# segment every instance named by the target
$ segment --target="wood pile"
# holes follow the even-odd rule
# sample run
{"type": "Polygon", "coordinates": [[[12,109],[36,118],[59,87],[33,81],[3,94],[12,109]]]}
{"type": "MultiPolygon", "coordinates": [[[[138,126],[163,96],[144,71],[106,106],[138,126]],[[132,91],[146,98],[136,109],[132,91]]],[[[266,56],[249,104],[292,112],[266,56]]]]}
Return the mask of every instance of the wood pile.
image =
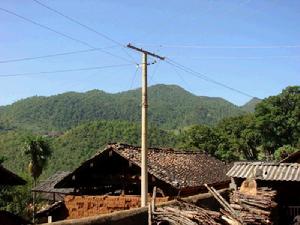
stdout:
{"type": "Polygon", "coordinates": [[[222,213],[205,209],[197,206],[193,204],[190,204],[181,200],[176,200],[175,204],[171,206],[166,206],[157,208],[153,214],[152,224],[163,225],[163,224],[178,225],[200,225],[198,224],[205,225],[218,225],[227,224],[222,219],[222,213]]]}
{"type": "Polygon", "coordinates": [[[152,207],[149,204],[149,212],[152,212],[149,219],[149,224],[153,224],[162,225],[166,224],[175,225],[218,225],[222,224],[237,225],[260,225],[258,224],[273,225],[277,220],[277,205],[276,201],[277,192],[269,188],[255,188],[255,192],[248,192],[249,189],[233,191],[230,195],[230,201],[229,203],[213,188],[206,185],[211,194],[215,197],[223,208],[218,212],[202,208],[179,199],[172,205],[155,208],[154,203],[152,207]],[[155,209],[153,212],[151,209],[155,209]]]}
{"type": "Polygon", "coordinates": [[[274,221],[276,221],[276,214],[277,204],[275,201],[276,195],[276,191],[266,188],[257,188],[256,195],[253,195],[242,193],[238,190],[233,192],[230,196],[230,205],[237,213],[245,224],[249,224],[253,225],[260,224],[273,224],[274,221]]]}

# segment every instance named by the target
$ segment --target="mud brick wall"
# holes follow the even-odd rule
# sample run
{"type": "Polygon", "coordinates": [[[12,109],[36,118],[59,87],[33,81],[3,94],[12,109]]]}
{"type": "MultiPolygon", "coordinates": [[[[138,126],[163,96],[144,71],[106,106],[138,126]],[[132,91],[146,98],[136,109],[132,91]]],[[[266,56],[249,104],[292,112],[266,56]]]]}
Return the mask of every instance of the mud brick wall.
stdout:
{"type": "MultiPolygon", "coordinates": [[[[64,201],[65,201],[65,205],[67,209],[69,214],[68,219],[74,219],[92,216],[103,214],[111,213],[111,212],[129,209],[140,207],[140,196],[132,196],[128,195],[120,196],[109,196],[105,195],[101,196],[90,196],[86,195],[80,196],[66,195],[64,201]]],[[[167,197],[160,197],[155,199],[157,203],[167,202],[170,199],[167,197]]]]}
{"type": "MultiPolygon", "coordinates": [[[[148,224],[148,207],[141,208],[137,208],[128,210],[121,211],[117,211],[110,214],[105,214],[96,216],[77,219],[65,220],[52,223],[51,225],[113,225],[111,224],[118,225],[144,225],[148,224]]],[[[210,193],[202,193],[200,194],[184,198],[182,199],[186,201],[192,203],[200,203],[205,200],[212,197],[210,193]]],[[[223,196],[228,194],[228,188],[218,191],[223,196]]],[[[174,201],[168,201],[170,202],[161,203],[161,205],[170,205],[174,203],[174,201]]],[[[50,225],[50,224],[42,224],[45,225],[50,225]]]]}

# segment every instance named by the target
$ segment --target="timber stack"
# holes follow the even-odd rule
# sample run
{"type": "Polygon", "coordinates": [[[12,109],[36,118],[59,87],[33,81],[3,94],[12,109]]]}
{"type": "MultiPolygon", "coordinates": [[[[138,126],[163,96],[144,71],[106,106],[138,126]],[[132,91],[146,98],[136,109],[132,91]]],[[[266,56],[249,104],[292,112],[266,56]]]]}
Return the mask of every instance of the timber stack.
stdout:
{"type": "Polygon", "coordinates": [[[170,206],[158,207],[153,213],[153,219],[152,224],[162,225],[166,224],[175,225],[183,225],[181,224],[190,225],[199,225],[197,224],[206,225],[219,225],[226,224],[222,218],[222,214],[219,212],[208,210],[197,206],[193,204],[188,203],[178,199],[174,205],[170,206]]]}
{"type": "Polygon", "coordinates": [[[257,224],[274,224],[274,221],[276,221],[276,214],[277,209],[276,196],[277,192],[268,188],[257,188],[256,193],[254,194],[244,193],[239,190],[234,190],[230,196],[230,205],[237,213],[242,221],[246,224],[256,225],[257,224]]]}

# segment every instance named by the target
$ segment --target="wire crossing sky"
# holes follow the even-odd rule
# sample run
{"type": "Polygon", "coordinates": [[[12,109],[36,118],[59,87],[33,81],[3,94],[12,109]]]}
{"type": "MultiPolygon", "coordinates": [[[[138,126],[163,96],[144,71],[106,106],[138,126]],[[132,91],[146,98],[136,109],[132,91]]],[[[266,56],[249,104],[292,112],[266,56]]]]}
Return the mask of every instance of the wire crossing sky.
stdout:
{"type": "Polygon", "coordinates": [[[128,42],[166,57],[169,61],[149,66],[149,85],[161,83],[179,85],[196,95],[222,97],[238,105],[244,104],[254,96],[261,98],[277,94],[288,85],[300,85],[300,28],[300,2],[296,0],[238,0],[168,1],[106,0],[101,1],[59,0],[2,0],[0,4],[0,76],[0,105],[6,105],[23,98],[35,95],[51,95],[69,91],[83,92],[93,89],[99,89],[113,93],[140,87],[141,77],[135,62],[140,63],[141,55],[124,48],[128,42]]]}

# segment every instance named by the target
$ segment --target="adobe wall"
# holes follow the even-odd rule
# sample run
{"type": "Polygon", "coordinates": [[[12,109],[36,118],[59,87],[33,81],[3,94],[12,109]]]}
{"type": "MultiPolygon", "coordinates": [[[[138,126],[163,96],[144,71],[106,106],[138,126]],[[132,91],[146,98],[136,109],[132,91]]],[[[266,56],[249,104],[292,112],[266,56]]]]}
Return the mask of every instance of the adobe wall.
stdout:
{"type": "Polygon", "coordinates": [[[53,223],[47,224],[50,225],[140,225],[147,224],[148,218],[148,207],[142,207],[144,208],[139,208],[121,211],[113,212],[113,213],[95,216],[78,219],[74,219],[59,221],[53,223]]]}
{"type": "MultiPolygon", "coordinates": [[[[50,225],[142,225],[147,224],[148,220],[148,207],[143,207],[141,208],[137,208],[128,210],[120,211],[108,214],[101,215],[90,217],[78,219],[73,219],[55,222],[50,225]]],[[[194,196],[186,197],[188,198],[183,198],[185,201],[192,202],[197,204],[202,203],[213,197],[209,192],[204,194],[199,194],[194,196]]],[[[228,196],[228,189],[223,189],[218,191],[222,196],[228,196]]],[[[174,203],[173,199],[172,201],[165,202],[157,205],[170,205],[174,203]]]]}
{"type": "MultiPolygon", "coordinates": [[[[69,214],[67,219],[73,219],[93,216],[98,215],[111,213],[117,211],[125,210],[140,207],[140,196],[123,195],[125,196],[109,196],[105,195],[101,196],[91,196],[85,195],[81,196],[67,195],[64,201],[69,214]]],[[[160,197],[155,199],[157,203],[167,202],[170,199],[167,197],[160,197]]]]}

